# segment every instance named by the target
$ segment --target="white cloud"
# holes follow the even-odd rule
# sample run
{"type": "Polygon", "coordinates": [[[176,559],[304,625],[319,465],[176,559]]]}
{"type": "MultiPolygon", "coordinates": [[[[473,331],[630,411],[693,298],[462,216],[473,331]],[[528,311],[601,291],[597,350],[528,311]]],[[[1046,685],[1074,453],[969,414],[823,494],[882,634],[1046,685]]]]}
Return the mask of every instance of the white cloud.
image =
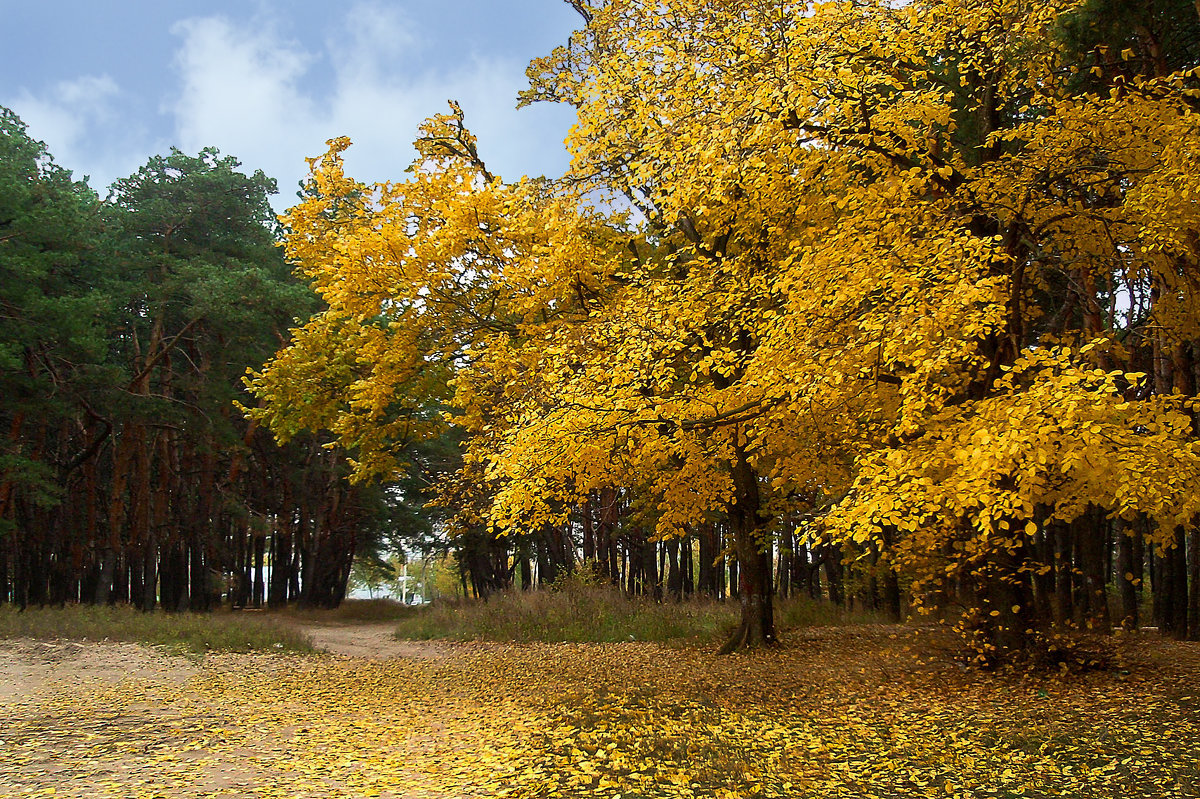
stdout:
{"type": "Polygon", "coordinates": [[[327,42],[329,54],[341,73],[372,81],[385,80],[384,76],[401,64],[406,57],[418,54],[423,49],[421,41],[414,33],[415,24],[397,8],[384,6],[371,2],[363,2],[355,5],[346,13],[341,34],[330,37],[327,42]]]}
{"type": "Polygon", "coordinates": [[[439,53],[439,69],[418,66],[425,49],[419,30],[399,12],[371,1],[353,6],[319,53],[308,52],[267,25],[237,26],[224,17],[193,18],[177,24],[172,31],[184,40],[176,58],[181,88],[171,106],[181,147],[190,153],[210,144],[241,159],[248,169],[260,169],[279,179],[282,195],[277,204],[291,204],[295,187],[306,171],[304,158],[321,154],[328,138],[348,134],[356,143],[346,158],[352,175],[367,181],[401,178],[413,155],[410,144],[422,119],[447,109],[447,99],[459,99],[492,169],[507,177],[561,171],[567,160],[560,141],[565,134],[566,114],[551,109],[515,111],[516,95],[524,85],[524,63],[465,54],[456,60],[439,53]]]}
{"type": "Polygon", "coordinates": [[[90,174],[92,186],[102,193],[107,185],[117,178],[131,173],[144,159],[141,148],[127,126],[122,128],[123,137],[110,135],[115,123],[120,117],[120,104],[124,98],[118,84],[109,75],[85,75],[75,79],[56,83],[39,95],[25,88],[15,97],[2,102],[20,116],[27,126],[31,136],[44,142],[57,163],[74,171],[80,177],[90,174]]]}

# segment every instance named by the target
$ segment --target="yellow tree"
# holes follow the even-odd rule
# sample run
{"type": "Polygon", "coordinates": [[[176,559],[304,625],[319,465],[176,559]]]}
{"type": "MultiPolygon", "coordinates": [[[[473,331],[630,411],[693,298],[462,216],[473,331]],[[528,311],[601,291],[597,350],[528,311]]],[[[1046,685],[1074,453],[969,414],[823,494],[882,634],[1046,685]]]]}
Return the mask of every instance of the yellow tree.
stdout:
{"type": "MultiPolygon", "coordinates": [[[[855,453],[886,436],[902,408],[909,416],[954,390],[974,347],[944,334],[948,328],[983,334],[1003,316],[1003,289],[990,273],[997,244],[940,218],[949,200],[937,197],[938,164],[897,164],[882,148],[850,149],[830,142],[837,121],[882,88],[864,84],[850,100],[818,94],[842,73],[826,52],[850,27],[858,44],[886,37],[887,14],[872,15],[860,7],[826,7],[811,21],[800,6],[776,3],[616,2],[586,8],[587,28],[555,55],[533,65],[531,99],[562,99],[578,106],[580,123],[572,133],[574,181],[637,208],[642,225],[611,301],[574,336],[580,347],[541,368],[546,385],[537,405],[514,424],[493,461],[504,486],[494,512],[526,514],[543,494],[538,484],[558,478],[580,493],[606,481],[643,479],[657,499],[662,536],[716,512],[728,517],[741,564],[743,621],[728,647],[773,641],[769,563],[771,524],[792,497],[843,493],[855,453]],[[905,348],[926,350],[902,393],[891,365],[905,348]]],[[[928,125],[946,118],[948,104],[938,94],[939,106],[917,108],[928,125]]]]}
{"type": "Polygon", "coordinates": [[[562,180],[503,183],[485,169],[457,111],[429,122],[409,182],[366,187],[344,178],[337,143],[314,167],[314,196],[289,214],[289,250],[331,306],[258,381],[276,426],[325,424],[358,449],[359,475],[386,473],[419,414],[422,376],[453,366],[456,420],[472,431],[467,469],[490,486],[486,518],[497,532],[553,521],[593,489],[634,485],[650,499],[661,536],[720,514],[729,520],[742,569],[742,624],[726,648],[774,641],[769,552],[774,520],[798,500],[823,506],[825,536],[872,547],[922,586],[963,585],[986,648],[1019,649],[1032,629],[1030,540],[1050,521],[1072,521],[1088,508],[1153,517],[1161,533],[1191,522],[1200,464],[1182,397],[1152,396],[1113,334],[1123,300],[1151,291],[1154,303],[1136,323],[1171,341],[1195,337],[1194,77],[1183,73],[1124,79],[1109,92],[1089,94],[1055,34],[1073,4],[985,0],[804,4],[762,0],[573,3],[587,22],[566,47],[531,65],[529,100],[567,101],[578,109],[571,172],[562,180]]]}
{"type": "MultiPolygon", "coordinates": [[[[351,454],[354,480],[391,479],[407,468],[411,448],[445,432],[451,399],[457,403],[452,421],[478,438],[477,451],[505,422],[508,402],[525,396],[537,382],[531,366],[541,345],[574,317],[584,316],[603,293],[609,221],[554,194],[541,179],[506,184],[487,170],[455,104],[449,113],[432,118],[421,130],[409,180],[368,186],[345,175],[342,155],[350,141],[336,138],[324,156],[313,159],[305,199],[285,215],[287,255],[311,282],[327,307],[294,333],[292,343],[247,381],[262,403],[249,413],[266,422],[282,441],[304,429],[328,429],[351,454]]],[[[488,508],[477,506],[488,494],[481,459],[467,461],[463,474],[443,486],[453,525],[466,549],[486,549],[489,563],[498,549],[481,538],[488,508]]],[[[545,520],[530,518],[520,525],[525,531],[545,520]]],[[[489,575],[477,584],[497,588],[489,575]]]]}
{"type": "MultiPolygon", "coordinates": [[[[510,482],[499,506],[522,507],[522,488],[548,471],[580,477],[590,460],[631,462],[635,471],[660,476],[664,526],[724,506],[748,564],[765,545],[772,509],[804,488],[838,501],[826,527],[831,537],[885,547],[923,583],[949,576],[965,587],[987,646],[1019,648],[1031,630],[1029,537],[1049,521],[1074,519],[1088,507],[1153,516],[1164,535],[1192,517],[1198,474],[1195,446],[1179,399],[1145,396],[1109,341],[1125,287],[1155,286],[1151,325],[1174,341],[1186,340],[1195,321],[1195,179],[1181,166],[1197,156],[1191,73],[1128,79],[1104,94],[1087,94],[1055,34],[1075,4],[966,0],[889,4],[614,0],[583,7],[588,24],[566,47],[533,65],[531,98],[575,103],[580,120],[572,135],[574,179],[601,191],[607,189],[639,210],[654,259],[639,252],[588,349],[604,355],[592,375],[579,366],[555,378],[560,394],[515,428],[499,461],[510,482]],[[562,449],[546,468],[524,453],[549,450],[555,440],[562,449]],[[1054,289],[1065,282],[1085,286],[1064,302],[1054,289]],[[1040,464],[1036,480],[1020,482],[1013,470],[1040,464]],[[1101,284],[1113,309],[1097,308],[1101,284]],[[917,503],[919,486],[937,487],[917,503]]],[[[769,613],[763,609],[730,643],[769,639],[769,613]]],[[[751,585],[746,602],[767,608],[751,585]]]]}

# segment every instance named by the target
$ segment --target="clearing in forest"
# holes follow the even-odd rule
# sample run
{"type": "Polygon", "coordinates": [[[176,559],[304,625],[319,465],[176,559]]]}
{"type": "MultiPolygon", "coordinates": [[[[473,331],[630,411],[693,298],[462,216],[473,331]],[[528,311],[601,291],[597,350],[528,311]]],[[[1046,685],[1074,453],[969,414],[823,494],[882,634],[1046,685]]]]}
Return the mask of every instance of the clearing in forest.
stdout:
{"type": "Polygon", "coordinates": [[[797,631],[776,651],[716,657],[709,650],[643,644],[416,644],[391,640],[386,624],[308,627],[318,645],[350,654],[226,654],[187,659],[131,644],[0,641],[0,796],[137,797],[612,797],[1200,797],[1200,650],[1196,645],[1139,638],[1121,646],[1119,667],[1056,677],[966,672],[909,628],[874,626],[797,631]]]}

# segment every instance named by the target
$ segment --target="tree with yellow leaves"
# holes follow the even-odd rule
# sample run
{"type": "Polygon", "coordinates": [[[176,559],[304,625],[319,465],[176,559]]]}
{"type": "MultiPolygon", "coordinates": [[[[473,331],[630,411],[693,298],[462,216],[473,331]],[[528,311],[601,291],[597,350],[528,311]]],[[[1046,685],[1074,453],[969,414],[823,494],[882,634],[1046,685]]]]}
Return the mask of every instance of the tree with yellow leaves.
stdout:
{"type": "Polygon", "coordinates": [[[574,4],[587,23],[568,45],[531,65],[528,101],[553,100],[577,107],[571,172],[561,180],[505,183],[486,170],[457,109],[425,127],[410,181],[367,188],[342,175],[340,139],[314,166],[314,195],[288,214],[288,249],[330,306],[255,383],[274,427],[326,425],[357,451],[359,476],[386,474],[398,464],[398,447],[435,421],[420,413],[453,370],[453,421],[469,430],[467,465],[489,488],[482,516],[497,534],[555,523],[597,489],[635,488],[662,538],[720,517],[728,521],[741,570],[742,623],[726,648],[773,643],[771,550],[775,524],[800,504],[818,518],[809,535],[851,545],[910,577],[917,598],[955,596],[984,656],[1020,650],[1048,620],[1045,554],[1058,527],[1104,517],[1135,521],[1151,543],[1179,553],[1197,514],[1200,459],[1187,403],[1197,319],[1197,76],[1186,68],[1093,70],[1062,34],[1084,13],[1079,3],[988,0],[793,3],[774,0],[611,0],[574,4]]]}

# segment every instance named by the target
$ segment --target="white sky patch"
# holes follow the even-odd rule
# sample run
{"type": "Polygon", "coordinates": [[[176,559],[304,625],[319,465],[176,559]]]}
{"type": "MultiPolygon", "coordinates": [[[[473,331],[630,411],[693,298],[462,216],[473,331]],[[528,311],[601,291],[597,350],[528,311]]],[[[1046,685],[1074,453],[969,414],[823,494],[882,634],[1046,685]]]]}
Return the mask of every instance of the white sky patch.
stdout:
{"type": "Polygon", "coordinates": [[[480,139],[480,151],[493,170],[511,180],[523,174],[560,174],[568,161],[562,142],[568,118],[563,109],[515,109],[517,93],[525,86],[524,63],[467,54],[440,68],[422,67],[422,39],[413,24],[399,12],[376,3],[361,3],[351,8],[340,27],[327,39],[324,53],[312,53],[277,34],[270,24],[239,28],[223,17],[194,18],[178,23],[172,31],[183,40],[176,57],[180,91],[167,108],[174,116],[179,146],[188,153],[210,145],[240,159],[247,170],[260,169],[278,179],[281,192],[275,203],[280,209],[293,203],[297,184],[306,172],[305,158],[322,154],[327,139],[347,134],[356,144],[347,154],[349,174],[364,181],[401,179],[414,154],[410,144],[422,119],[448,110],[447,99],[461,101],[468,124],[480,139]],[[315,70],[329,70],[334,78],[320,86],[315,70]]]}
{"type": "Polygon", "coordinates": [[[339,73],[372,82],[385,80],[384,76],[395,70],[402,60],[417,54],[423,49],[419,38],[414,34],[415,24],[396,8],[382,6],[376,3],[364,2],[353,6],[345,17],[343,35],[330,37],[327,41],[327,49],[339,73]]]}
{"type": "Polygon", "coordinates": [[[227,19],[218,17],[184,20],[171,29],[184,40],[175,60],[180,77],[179,95],[163,109],[174,115],[178,146],[189,154],[211,145],[242,160],[250,168],[262,169],[277,179],[297,171],[289,156],[301,144],[314,113],[310,101],[301,93],[301,80],[313,59],[294,45],[279,41],[268,32],[234,27],[227,19]]]}
{"type": "Polygon", "coordinates": [[[4,101],[27,125],[30,136],[46,143],[56,163],[73,170],[78,179],[90,174],[92,187],[103,195],[106,187],[113,180],[128,174],[138,167],[143,159],[140,146],[105,134],[119,114],[117,106],[121,99],[121,92],[116,82],[107,75],[85,75],[76,79],[55,83],[39,96],[23,89],[16,97],[4,101]]]}

